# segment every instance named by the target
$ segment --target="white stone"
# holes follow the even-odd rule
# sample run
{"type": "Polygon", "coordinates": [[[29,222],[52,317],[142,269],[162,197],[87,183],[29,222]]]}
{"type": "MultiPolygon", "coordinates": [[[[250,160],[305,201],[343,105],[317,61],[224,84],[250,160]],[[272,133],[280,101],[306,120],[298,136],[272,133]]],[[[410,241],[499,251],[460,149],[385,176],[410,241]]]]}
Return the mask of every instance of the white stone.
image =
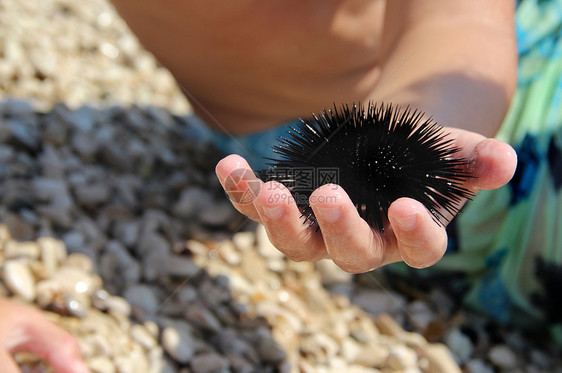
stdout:
{"type": "Polygon", "coordinates": [[[17,260],[10,260],[5,262],[3,273],[3,280],[10,291],[20,296],[26,300],[31,301],[35,298],[36,292],[35,284],[33,276],[28,264],[24,261],[15,259],[17,260]]]}
{"type": "Polygon", "coordinates": [[[115,373],[116,369],[112,361],[108,357],[102,356],[96,356],[90,359],[89,359],[87,363],[92,373],[115,373]]]}
{"type": "Polygon", "coordinates": [[[253,249],[255,244],[256,238],[255,234],[252,232],[238,232],[233,235],[232,240],[237,249],[241,251],[253,249]]]}
{"type": "Polygon", "coordinates": [[[4,251],[4,255],[7,259],[22,258],[35,259],[39,258],[40,254],[40,250],[39,245],[35,242],[31,241],[23,242],[19,242],[14,240],[10,240],[5,244],[4,251]]]}
{"type": "Polygon", "coordinates": [[[156,346],[156,342],[154,338],[149,331],[147,331],[145,327],[138,324],[136,324],[131,327],[130,333],[132,338],[140,344],[142,345],[145,350],[149,350],[156,346]]]}
{"type": "Polygon", "coordinates": [[[389,368],[397,370],[404,370],[408,368],[416,367],[417,361],[417,355],[415,351],[409,348],[402,345],[395,345],[390,348],[389,355],[386,362],[389,368]]]}
{"type": "Polygon", "coordinates": [[[96,281],[87,273],[78,268],[66,266],[60,268],[51,278],[61,284],[66,291],[70,293],[82,294],[82,293],[90,295],[97,291],[96,281]]]}
{"type": "Polygon", "coordinates": [[[332,260],[326,259],[325,260],[321,260],[315,263],[316,268],[320,274],[322,281],[322,283],[326,286],[338,284],[349,284],[354,276],[338,267],[332,260]]]}
{"type": "Polygon", "coordinates": [[[67,254],[65,246],[63,242],[59,240],[55,239],[51,237],[41,237],[37,239],[41,254],[41,260],[46,269],[52,274],[58,267],[61,262],[66,258],[67,254]]]}

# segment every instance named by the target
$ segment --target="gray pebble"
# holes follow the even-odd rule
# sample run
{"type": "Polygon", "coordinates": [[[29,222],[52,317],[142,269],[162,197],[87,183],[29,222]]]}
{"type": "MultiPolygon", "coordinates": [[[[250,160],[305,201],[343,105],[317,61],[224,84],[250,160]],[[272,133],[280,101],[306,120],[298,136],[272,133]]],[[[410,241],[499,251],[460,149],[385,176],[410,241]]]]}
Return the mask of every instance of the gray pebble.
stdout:
{"type": "Polygon", "coordinates": [[[404,310],[406,305],[406,301],[403,296],[389,290],[362,290],[362,291],[354,295],[351,301],[356,304],[371,314],[378,315],[384,312],[392,313],[404,310]]]}
{"type": "Polygon", "coordinates": [[[162,343],[165,350],[174,360],[180,363],[186,363],[191,359],[195,352],[195,341],[192,335],[192,330],[190,326],[183,322],[178,322],[173,326],[165,327],[162,333],[162,343]]]}
{"type": "Polygon", "coordinates": [[[518,366],[518,361],[517,357],[513,351],[509,347],[505,345],[496,345],[491,348],[488,353],[488,357],[492,364],[498,367],[505,369],[512,369],[518,366]]]}
{"type": "Polygon", "coordinates": [[[226,373],[230,372],[229,367],[229,361],[223,357],[215,353],[210,352],[194,356],[190,361],[190,366],[193,373],[226,373]]]}
{"type": "Polygon", "coordinates": [[[488,365],[483,361],[480,359],[472,359],[465,363],[465,365],[466,373],[494,373],[494,369],[488,365]]]}
{"type": "Polygon", "coordinates": [[[458,363],[462,364],[468,360],[472,356],[474,349],[471,339],[465,334],[461,332],[459,328],[454,328],[447,333],[445,337],[445,342],[453,354],[458,363]]]}
{"type": "Polygon", "coordinates": [[[124,292],[124,297],[133,307],[137,307],[149,314],[154,314],[160,306],[160,302],[157,297],[153,289],[146,285],[138,284],[134,284],[127,287],[124,292]]]}

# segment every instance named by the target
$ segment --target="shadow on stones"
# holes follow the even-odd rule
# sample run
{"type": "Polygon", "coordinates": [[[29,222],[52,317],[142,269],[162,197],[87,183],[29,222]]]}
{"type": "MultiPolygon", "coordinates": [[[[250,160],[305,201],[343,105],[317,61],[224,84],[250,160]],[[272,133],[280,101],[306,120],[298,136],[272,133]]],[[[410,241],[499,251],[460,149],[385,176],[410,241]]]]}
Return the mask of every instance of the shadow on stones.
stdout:
{"type": "Polygon", "coordinates": [[[155,321],[163,331],[160,339],[170,327],[192,343],[192,351],[172,351],[165,347],[172,365],[179,371],[184,367],[199,372],[209,371],[274,372],[286,370],[286,354],[271,336],[271,325],[263,318],[249,315],[245,306],[234,299],[230,291],[228,277],[210,275],[203,266],[195,265],[197,255],[213,260],[215,251],[195,252],[184,244],[189,238],[204,242],[217,242],[230,238],[234,232],[256,228],[231,206],[216,178],[214,168],[222,155],[211,145],[209,131],[193,116],[178,116],[157,107],[119,107],[95,108],[86,105],[73,110],[60,103],[47,112],[37,112],[27,101],[8,99],[0,102],[0,219],[16,241],[33,241],[40,237],[53,237],[63,241],[69,253],[83,254],[91,259],[94,273],[100,274],[108,293],[97,295],[102,298],[109,294],[123,296],[131,306],[131,319],[135,322],[155,321]]]}

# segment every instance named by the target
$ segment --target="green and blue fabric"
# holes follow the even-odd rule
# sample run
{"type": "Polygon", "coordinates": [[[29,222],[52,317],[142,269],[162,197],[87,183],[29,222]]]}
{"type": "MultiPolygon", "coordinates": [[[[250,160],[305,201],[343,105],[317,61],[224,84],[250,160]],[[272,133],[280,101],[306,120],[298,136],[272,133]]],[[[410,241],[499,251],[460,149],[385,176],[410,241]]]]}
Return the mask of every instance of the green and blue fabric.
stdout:
{"type": "Polygon", "coordinates": [[[453,239],[444,258],[431,271],[439,270],[462,273],[469,290],[464,298],[467,304],[488,314],[500,322],[534,326],[547,323],[558,340],[562,341],[562,96],[562,1],[523,0],[517,5],[516,20],[519,60],[518,87],[507,116],[496,138],[511,144],[518,152],[518,165],[514,178],[507,186],[493,191],[483,191],[467,204],[450,229],[453,239]]]}

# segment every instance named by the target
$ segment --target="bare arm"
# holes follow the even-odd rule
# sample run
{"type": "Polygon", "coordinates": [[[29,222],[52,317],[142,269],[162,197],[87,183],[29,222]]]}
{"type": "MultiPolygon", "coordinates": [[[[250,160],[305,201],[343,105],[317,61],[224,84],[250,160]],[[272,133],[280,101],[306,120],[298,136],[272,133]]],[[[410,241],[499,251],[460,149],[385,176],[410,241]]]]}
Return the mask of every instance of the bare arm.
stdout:
{"type": "Polygon", "coordinates": [[[383,43],[383,65],[380,83],[373,93],[376,98],[413,105],[430,114],[442,125],[468,130],[492,137],[499,127],[509,105],[516,83],[517,57],[514,24],[514,2],[510,0],[487,1],[481,0],[458,0],[445,2],[437,0],[393,0],[387,2],[383,43]]]}

